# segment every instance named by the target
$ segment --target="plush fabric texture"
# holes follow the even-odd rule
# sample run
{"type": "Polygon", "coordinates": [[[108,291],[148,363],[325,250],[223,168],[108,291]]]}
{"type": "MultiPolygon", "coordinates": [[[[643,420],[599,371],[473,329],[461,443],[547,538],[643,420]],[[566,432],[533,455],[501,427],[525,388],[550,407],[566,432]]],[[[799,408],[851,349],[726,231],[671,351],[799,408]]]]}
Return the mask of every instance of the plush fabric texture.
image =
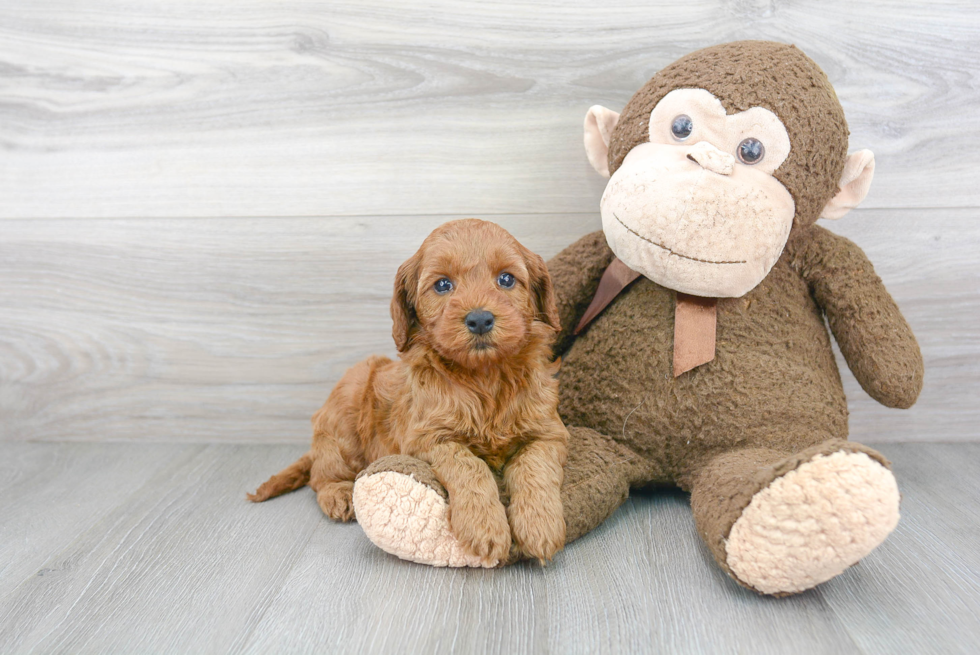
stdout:
{"type": "MultiPolygon", "coordinates": [[[[640,463],[641,478],[629,480],[628,486],[650,483],[676,484],[692,492],[692,505],[698,529],[721,566],[729,572],[724,544],[730,529],[754,495],[776,479],[820,454],[839,451],[860,452],[885,465],[885,458],[871,449],[847,441],[847,407],[824,316],[857,378],[873,397],[890,406],[907,406],[916,399],[922,384],[922,359],[913,334],[862,251],[853,243],[819,226],[796,230],[781,258],[760,285],[741,298],[718,299],[716,359],[674,379],[671,362],[675,293],[642,277],[624,290],[571,345],[564,331],[559,336],[562,360],[560,410],[571,432],[583,426],[614,439],[618,447],[640,463]]],[[[559,315],[574,322],[594,284],[582,274],[610,260],[612,251],[605,251],[601,232],[580,239],[548,263],[559,299],[559,315]]],[[[615,487],[628,478],[615,471],[598,470],[603,485],[615,487]]]]}
{"type": "Polygon", "coordinates": [[[587,156],[590,162],[596,170],[606,177],[609,177],[608,162],[608,145],[614,127],[620,115],[602,106],[597,105],[590,108],[586,116],[584,130],[584,144],[587,156]]]}
{"type": "MultiPolygon", "coordinates": [[[[353,501],[357,518],[369,539],[381,549],[402,559],[440,567],[487,567],[515,562],[519,555],[512,551],[510,560],[500,563],[482,560],[463,551],[451,531],[448,516],[448,495],[426,462],[407,456],[390,456],[378,459],[359,474],[354,486],[353,501]]],[[[645,480],[647,467],[637,456],[608,437],[586,428],[571,428],[569,455],[562,492],[567,541],[572,541],[587,533],[606,519],[627,499],[630,486],[645,480]]],[[[498,481],[503,504],[510,504],[502,481],[498,481]]]]}
{"type": "MultiPolygon", "coordinates": [[[[736,449],[716,456],[699,471],[691,497],[691,503],[698,532],[721,567],[731,574],[727,545],[731,530],[753,498],[776,480],[820,456],[839,452],[864,454],[885,468],[890,468],[890,464],[882,455],[863,445],[838,439],[831,439],[789,455],[785,450],[763,447],[736,449]]],[[[739,580],[743,585],[753,586],[743,580],[739,580]]]]}
{"type": "Polygon", "coordinates": [[[708,145],[714,148],[708,152],[717,157],[716,151],[727,156],[717,163],[727,162],[727,165],[704,166],[721,174],[731,174],[736,164],[735,153],[741,141],[748,133],[765,143],[765,155],[762,161],[752,165],[752,169],[761,170],[771,175],[788,156],[791,150],[790,138],[779,117],[769,110],[756,106],[746,111],[729,114],[720,100],[705,89],[675,89],[664,96],[650,113],[649,128],[649,142],[675,146],[680,143],[672,132],[673,121],[679,114],[687,115],[692,121],[690,153],[697,157],[698,150],[708,145]]]}
{"type": "Polygon", "coordinates": [[[656,282],[677,291],[707,297],[741,297],[766,276],[781,253],[794,224],[794,203],[791,195],[778,179],[761,168],[733,164],[735,158],[704,141],[683,149],[675,144],[640,143],[610,180],[599,204],[607,244],[626,265],[656,282]],[[723,174],[727,164],[735,170],[732,174],[723,174]],[[695,166],[691,160],[705,162],[695,166]]]}
{"type": "Polygon", "coordinates": [[[730,531],[726,544],[727,563],[730,571],[747,585],[761,592],[782,594],[803,591],[838,575],[877,547],[898,524],[900,496],[895,478],[887,468],[864,453],[841,450],[829,455],[819,455],[770,483],[766,488],[755,494],[730,531]]]}
{"type": "Polygon", "coordinates": [[[856,208],[864,199],[869,191],[875,168],[875,161],[873,153],[868,150],[861,150],[848,155],[840,183],[840,191],[823,209],[820,218],[831,220],[840,219],[852,209],[856,208]]]}
{"type": "MultiPolygon", "coordinates": [[[[815,225],[794,237],[766,280],[742,298],[718,299],[716,359],[676,379],[670,374],[675,293],[642,277],[624,290],[570,346],[564,327],[556,354],[562,356],[560,410],[567,425],[588,427],[615,436],[658,464],[654,482],[675,482],[690,490],[695,472],[716,454],[753,446],[792,452],[847,435],[847,407],[824,319],[824,313],[854,374],[873,397],[890,406],[907,406],[915,400],[922,386],[922,359],[912,332],[862,251],[852,242],[815,225]]],[[[604,265],[612,256],[598,232],[582,238],[549,262],[563,323],[582,310],[597,281],[584,279],[583,272],[604,265]]]]}
{"type": "MultiPolygon", "coordinates": [[[[792,148],[773,174],[792,196],[797,211],[784,247],[764,279],[741,296],[718,298],[714,359],[676,377],[672,373],[677,292],[642,276],[627,286],[577,335],[573,335],[614,255],[602,231],[584,236],[548,262],[561,326],[554,353],[561,358],[559,412],[569,431],[569,453],[561,495],[569,542],[601,524],[627,497],[630,488],[653,484],[676,485],[689,492],[697,530],[720,567],[741,584],[758,592],[780,595],[801,591],[841,572],[883,540],[898,521],[898,491],[886,460],[875,450],[847,440],[847,405],[831,344],[832,333],[857,380],[872,397],[889,407],[911,407],[923,386],[923,362],[914,335],[864,253],[850,241],[812,224],[840,186],[847,150],[847,128],[840,105],[823,72],[794,46],[749,40],[694,52],[657,73],[629,102],[610,138],[608,161],[614,174],[630,150],[647,143],[649,115],[659,99],[674,89],[702,88],[717,96],[729,114],[760,106],[776,114],[785,126],[792,148]]],[[[867,170],[868,157],[859,154],[848,173],[867,170]]]]}
{"type": "Polygon", "coordinates": [[[807,281],[813,298],[825,312],[830,327],[849,367],[864,390],[874,399],[888,407],[909,408],[914,404],[922,388],[924,371],[922,359],[914,334],[861,249],[853,243],[818,226],[797,232],[787,245],[786,253],[792,266],[807,281]]]}
{"type": "Polygon", "coordinates": [[[790,155],[775,172],[775,176],[790,192],[796,204],[796,223],[804,227],[816,221],[824,206],[837,192],[847,153],[847,124],[837,97],[825,74],[813,61],[794,46],[765,41],[741,41],[706,48],[689,54],[666,66],[635,94],[624,109],[612,137],[608,153],[610,173],[615,173],[632,147],[649,140],[649,121],[651,109],[669,92],[678,88],[703,88],[719,98],[730,114],[761,106],[775,113],[785,125],[792,144],[790,155]]]}
{"type": "Polygon", "coordinates": [[[722,151],[707,142],[701,142],[692,146],[690,154],[701,166],[710,171],[725,175],[731,175],[735,167],[735,157],[727,152],[722,151]]]}
{"type": "MultiPolygon", "coordinates": [[[[759,592],[782,596],[801,591],[835,576],[872,550],[894,529],[898,519],[898,491],[887,460],[866,446],[832,439],[794,455],[763,448],[736,451],[719,456],[701,471],[691,501],[699,533],[724,569],[744,585],[759,592]]],[[[462,551],[449,526],[446,493],[423,463],[403,455],[381,458],[358,476],[353,495],[358,520],[374,545],[405,560],[440,567],[488,567],[494,565],[462,551]]],[[[630,487],[641,485],[649,476],[648,464],[616,440],[585,428],[570,428],[570,458],[562,494],[569,542],[579,538],[606,519],[628,498],[630,487]]]]}
{"type": "MultiPolygon", "coordinates": [[[[713,455],[740,446],[768,446],[774,438],[802,448],[846,435],[846,404],[820,308],[811,297],[807,283],[790,265],[790,259],[785,253],[761,284],[741,298],[717,300],[716,359],[675,379],[672,366],[675,293],[642,277],[622,292],[561,355],[560,413],[568,426],[583,426],[620,439],[658,467],[651,482],[679,483],[689,491],[696,471],[713,455]]],[[[587,269],[612,257],[598,245],[603,237],[598,232],[569,247],[548,264],[556,284],[561,316],[580,303],[572,289],[562,296],[563,270],[574,268],[587,269]]]]}
{"type": "MultiPolygon", "coordinates": [[[[792,236],[787,249],[762,284],[742,298],[719,300],[715,360],[674,380],[671,360],[675,293],[642,277],[624,290],[575,342],[566,327],[557,338],[556,354],[562,355],[560,409],[573,437],[586,425],[596,437],[589,442],[587,456],[571,445],[566,477],[578,477],[574,470],[584,456],[599,459],[633,458],[643,470],[639,475],[598,467],[592,483],[616,490],[612,497],[623,498],[630,485],[657,482],[693,489],[695,476],[716,457],[723,455],[747,462],[744,467],[725,464],[722,480],[740,489],[724,520],[713,531],[721,541],[753,494],[777,476],[767,468],[778,464],[784,474],[829,441],[837,450],[847,434],[847,407],[824,319],[824,310],[839,342],[848,345],[845,357],[872,395],[896,407],[915,400],[922,386],[922,360],[914,336],[861,250],[848,240],[815,225],[792,236]],[[745,487],[745,466],[759,481],[745,487]]],[[[577,325],[613,255],[600,231],[581,238],[549,262],[562,326],[577,325]]],[[[608,513],[586,507],[565,509],[566,522],[586,521],[608,513]]],[[[856,444],[846,444],[880,459],[881,455],[856,444]]],[[[700,514],[699,493],[692,498],[696,516],[700,514]]],[[[724,561],[724,547],[711,549],[724,561]]]]}
{"type": "Polygon", "coordinates": [[[561,330],[554,344],[554,352],[558,355],[567,350],[576,336],[570,326],[577,326],[596,294],[603,274],[614,258],[614,254],[608,246],[603,232],[597,231],[583,237],[568,247],[557,257],[548,262],[548,269],[551,276],[558,305],[561,330]]]}
{"type": "MultiPolygon", "coordinates": [[[[875,398],[897,407],[913,403],[922,385],[922,361],[915,338],[861,250],[848,240],[815,225],[796,234],[766,280],[743,298],[718,300],[716,359],[676,378],[671,374],[675,293],[642,277],[630,285],[574,340],[566,326],[559,335],[561,412],[571,434],[562,497],[568,542],[581,537],[610,516],[628,496],[630,487],[673,483],[689,491],[697,529],[719,565],[739,583],[760,592],[781,595],[800,591],[803,584],[816,584],[822,572],[843,570],[862,548],[842,549],[840,558],[824,557],[815,572],[767,565],[773,576],[743,580],[731,569],[726,545],[733,527],[756,496],[784,476],[825,455],[860,453],[887,470],[888,461],[873,449],[847,440],[847,407],[824,315],[856,376],[875,398]]],[[[563,326],[578,324],[612,255],[600,231],[581,238],[549,262],[563,326]]],[[[856,505],[839,510],[870,528],[854,542],[873,548],[894,525],[881,519],[880,507],[873,502],[864,511],[856,505]]],[[[735,560],[744,563],[743,572],[778,557],[762,551],[754,561],[744,547],[735,560]]],[[[397,555],[404,549],[397,535],[374,543],[397,555]]],[[[811,511],[784,500],[767,506],[782,505],[789,514],[811,511]]],[[[392,513],[416,514],[423,509],[404,503],[392,513]]],[[[859,497],[874,498],[878,487],[853,491],[859,497]]],[[[441,521],[434,505],[425,521],[441,521]]],[[[417,539],[407,530],[401,540],[417,539]]],[[[380,461],[375,470],[393,467],[380,461]]],[[[775,490],[770,496],[785,498],[785,494],[775,490]]]]}
{"type": "Polygon", "coordinates": [[[395,472],[411,478],[433,490],[445,500],[448,500],[448,493],[438,480],[431,467],[421,460],[411,457],[400,455],[393,455],[376,459],[357,475],[357,480],[381,472],[395,472]]]}
{"type": "Polygon", "coordinates": [[[413,476],[394,471],[378,471],[370,473],[365,470],[359,477],[354,487],[353,500],[358,521],[367,536],[382,549],[403,559],[439,567],[495,567],[498,560],[484,560],[466,551],[451,532],[448,516],[449,504],[440,485],[433,487],[420,481],[413,476]]]}
{"type": "Polygon", "coordinates": [[[628,268],[621,260],[614,258],[603,274],[592,301],[573,332],[576,336],[598,315],[603,311],[608,304],[614,300],[625,287],[640,277],[640,273],[628,268]]]}

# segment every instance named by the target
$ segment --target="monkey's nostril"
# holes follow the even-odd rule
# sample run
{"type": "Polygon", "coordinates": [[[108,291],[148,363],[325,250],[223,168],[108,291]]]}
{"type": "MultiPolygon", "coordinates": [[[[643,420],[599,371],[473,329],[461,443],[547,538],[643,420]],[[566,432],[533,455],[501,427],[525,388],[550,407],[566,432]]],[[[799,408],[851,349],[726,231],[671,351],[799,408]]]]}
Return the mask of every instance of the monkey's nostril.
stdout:
{"type": "Polygon", "coordinates": [[[465,318],[465,323],[469,332],[479,335],[485,334],[493,329],[495,318],[491,312],[480,309],[469,311],[465,318]]]}
{"type": "Polygon", "coordinates": [[[687,154],[686,157],[690,160],[696,163],[699,163],[692,154],[687,154]]]}

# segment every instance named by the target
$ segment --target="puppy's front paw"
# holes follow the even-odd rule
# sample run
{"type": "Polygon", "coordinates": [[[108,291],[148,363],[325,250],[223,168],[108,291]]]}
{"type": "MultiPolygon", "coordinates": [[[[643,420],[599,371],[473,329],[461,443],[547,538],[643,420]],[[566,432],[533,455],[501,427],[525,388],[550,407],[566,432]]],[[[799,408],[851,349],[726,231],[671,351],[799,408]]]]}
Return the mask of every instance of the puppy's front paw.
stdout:
{"type": "Polygon", "coordinates": [[[496,498],[488,503],[478,503],[473,499],[467,499],[461,502],[455,502],[450,498],[450,522],[453,533],[462,546],[483,560],[489,562],[501,562],[507,558],[511,547],[511,534],[504,507],[496,498]]]}
{"type": "Polygon", "coordinates": [[[536,559],[542,564],[546,564],[563,548],[566,536],[566,527],[560,501],[534,504],[513,501],[507,510],[514,541],[523,555],[536,559]]]}

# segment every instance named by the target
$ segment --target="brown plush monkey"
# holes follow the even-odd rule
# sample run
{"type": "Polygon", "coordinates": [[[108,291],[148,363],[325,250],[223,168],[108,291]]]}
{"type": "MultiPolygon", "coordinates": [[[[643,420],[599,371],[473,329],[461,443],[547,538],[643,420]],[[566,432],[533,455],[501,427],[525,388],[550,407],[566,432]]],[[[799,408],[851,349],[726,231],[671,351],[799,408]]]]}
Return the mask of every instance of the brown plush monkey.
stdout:
{"type": "MultiPolygon", "coordinates": [[[[922,385],[923,365],[914,336],[861,249],[813,223],[819,218],[839,218],[865,198],[875,163],[868,150],[847,155],[847,126],[837,97],[821,69],[793,45],[748,41],[715,46],[687,55],[656,74],[630,101],[621,115],[597,106],[586,115],[585,146],[593,167],[611,178],[600,203],[604,231],[585,236],[548,263],[558,296],[563,329],[556,354],[563,356],[560,411],[571,433],[563,494],[569,541],[590,531],[623,503],[630,487],[663,482],[689,490],[697,528],[720,566],[741,584],[765,594],[796,593],[834,577],[875,548],[898,524],[899,492],[887,461],[872,449],[847,441],[847,407],[827,328],[828,324],[857,380],[870,395],[887,406],[905,408],[914,404],[922,385]]],[[[364,491],[357,518],[384,516],[364,528],[380,547],[416,561],[447,565],[432,553],[446,547],[427,522],[429,532],[409,526],[398,510],[398,494],[445,494],[431,475],[418,473],[417,463],[391,460],[358,481],[364,491]],[[379,471],[402,472],[414,483],[397,492],[374,483],[379,471]]],[[[428,512],[421,502],[404,504],[405,511],[428,512]]]]}

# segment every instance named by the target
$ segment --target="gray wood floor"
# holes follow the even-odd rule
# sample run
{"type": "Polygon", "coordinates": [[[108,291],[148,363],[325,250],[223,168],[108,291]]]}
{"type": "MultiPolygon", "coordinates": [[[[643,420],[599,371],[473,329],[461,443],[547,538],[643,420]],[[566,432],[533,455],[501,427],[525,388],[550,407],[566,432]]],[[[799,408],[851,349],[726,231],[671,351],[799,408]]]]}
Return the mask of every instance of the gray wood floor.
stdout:
{"type": "Polygon", "coordinates": [[[709,653],[974,653],[980,640],[980,530],[980,444],[882,444],[881,449],[893,462],[903,495],[902,519],[896,532],[876,552],[838,578],[804,594],[782,599],[761,597],[740,588],[718,571],[696,536],[686,496],[674,491],[640,491],[602,527],[568,548],[547,568],[524,564],[501,570],[444,570],[403,562],[374,549],[356,524],[336,524],[322,517],[308,489],[258,506],[244,502],[244,492],[302,451],[287,445],[163,445],[6,442],[0,450],[0,651],[7,653],[200,653],[343,652],[605,653],[622,652],[709,653]]]}

